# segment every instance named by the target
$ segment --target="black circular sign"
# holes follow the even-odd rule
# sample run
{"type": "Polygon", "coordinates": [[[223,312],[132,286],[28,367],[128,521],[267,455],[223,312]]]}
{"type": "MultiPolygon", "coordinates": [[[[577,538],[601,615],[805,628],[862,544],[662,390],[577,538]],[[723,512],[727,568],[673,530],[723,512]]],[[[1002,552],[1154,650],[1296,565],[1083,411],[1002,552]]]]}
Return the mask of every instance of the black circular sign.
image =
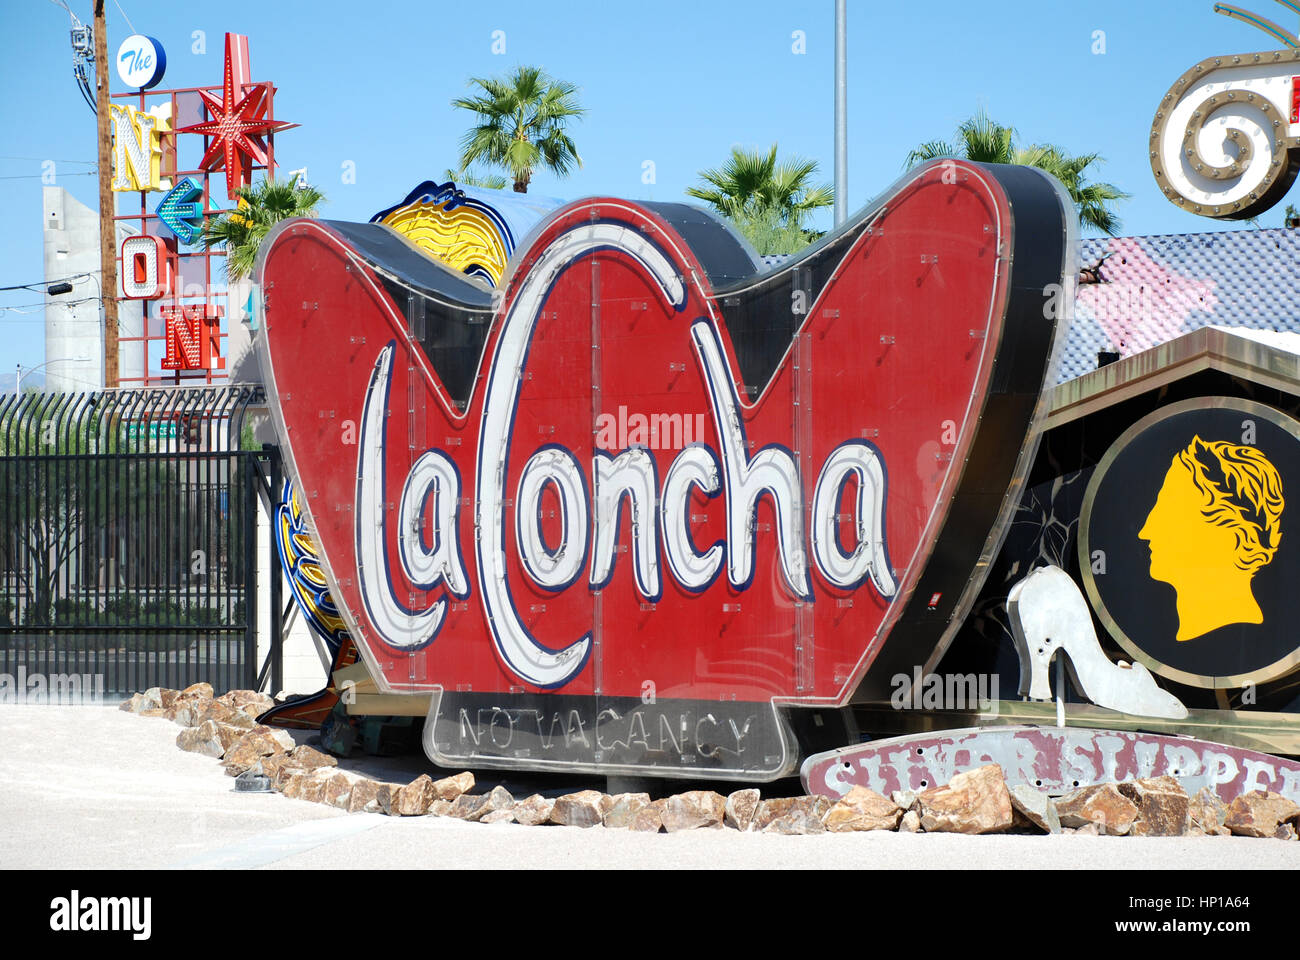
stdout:
{"type": "Polygon", "coordinates": [[[1226,398],[1199,398],[1164,407],[1135,424],[1111,447],[1092,477],[1084,501],[1079,540],[1081,569],[1093,608],[1120,645],[1136,660],[1162,676],[1200,688],[1227,688],[1274,679],[1300,665],[1300,462],[1300,424],[1272,408],[1249,401],[1226,398]]]}

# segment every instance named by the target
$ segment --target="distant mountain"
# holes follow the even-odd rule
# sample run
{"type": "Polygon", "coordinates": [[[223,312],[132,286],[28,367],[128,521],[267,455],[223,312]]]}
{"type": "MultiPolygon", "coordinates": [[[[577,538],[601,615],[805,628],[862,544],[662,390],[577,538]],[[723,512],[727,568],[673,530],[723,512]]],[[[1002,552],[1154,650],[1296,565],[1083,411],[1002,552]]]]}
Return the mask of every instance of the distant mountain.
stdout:
{"type": "MultiPolygon", "coordinates": [[[[14,393],[17,374],[14,368],[0,374],[0,394],[14,393]]],[[[31,374],[24,372],[22,380],[22,385],[24,389],[31,387],[44,388],[45,382],[45,371],[41,370],[31,374]]]]}

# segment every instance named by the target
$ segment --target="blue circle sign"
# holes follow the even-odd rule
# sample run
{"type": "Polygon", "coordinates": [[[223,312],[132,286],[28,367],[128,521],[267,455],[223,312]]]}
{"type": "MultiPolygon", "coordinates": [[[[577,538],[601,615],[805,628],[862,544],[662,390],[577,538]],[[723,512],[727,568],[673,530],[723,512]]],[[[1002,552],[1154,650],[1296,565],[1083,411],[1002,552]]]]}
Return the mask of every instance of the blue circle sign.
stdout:
{"type": "Polygon", "coordinates": [[[118,48],[116,62],[117,71],[120,78],[126,86],[142,90],[151,88],[160,82],[165,72],[166,62],[165,52],[161,44],[153,38],[138,34],[127,37],[118,48]]]}

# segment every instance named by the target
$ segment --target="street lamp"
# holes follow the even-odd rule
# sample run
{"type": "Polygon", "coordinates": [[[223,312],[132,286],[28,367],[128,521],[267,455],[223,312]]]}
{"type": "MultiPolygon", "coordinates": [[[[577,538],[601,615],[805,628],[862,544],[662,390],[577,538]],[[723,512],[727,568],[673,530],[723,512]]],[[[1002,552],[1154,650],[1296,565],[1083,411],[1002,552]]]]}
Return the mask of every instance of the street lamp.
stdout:
{"type": "MultiPolygon", "coordinates": [[[[56,358],[44,362],[34,367],[28,368],[27,373],[33,373],[51,364],[62,362],[81,363],[90,363],[89,358],[56,358]]],[[[21,397],[21,381],[23,374],[23,368],[20,362],[17,367],[15,386],[15,397],[21,397]]]]}

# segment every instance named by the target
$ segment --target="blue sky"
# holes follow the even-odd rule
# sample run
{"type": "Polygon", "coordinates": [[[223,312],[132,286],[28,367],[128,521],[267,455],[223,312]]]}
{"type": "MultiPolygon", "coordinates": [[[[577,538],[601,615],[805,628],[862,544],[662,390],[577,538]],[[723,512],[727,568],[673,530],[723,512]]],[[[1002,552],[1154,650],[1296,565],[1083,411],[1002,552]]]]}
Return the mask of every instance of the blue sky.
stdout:
{"type": "MultiPolygon", "coordinates": [[[[572,131],[585,165],[567,180],[538,172],[530,192],[569,199],[595,194],[680,201],[700,169],[721,164],[733,144],[770,145],[820,161],[824,180],[832,178],[833,1],[780,0],[537,3],[506,0],[469,5],[402,0],[228,1],[200,5],[149,0],[109,0],[109,51],[134,29],[160,39],[169,57],[163,88],[220,83],[226,30],[249,34],[253,78],[277,83],[276,116],[302,124],[276,140],[282,171],[304,166],[328,199],[323,216],[361,221],[401,199],[412,186],[453,166],[468,115],[449,107],[470,76],[500,74],[521,63],[536,64],[580,86],[587,115],[572,131]],[[494,31],[504,31],[505,54],[493,54],[494,31]],[[207,53],[193,53],[195,31],[203,31],[207,53]],[[794,53],[794,31],[804,31],[806,53],[794,53]],[[643,183],[644,162],[654,162],[655,184],[643,183]],[[347,163],[355,166],[355,183],[342,182],[347,163]]],[[[1187,215],[1162,198],[1153,180],[1145,149],[1156,104],[1182,72],[1206,56],[1274,49],[1265,35],[1213,13],[1211,0],[1095,0],[1085,5],[1049,0],[936,0],[908,4],[849,0],[849,207],[858,209],[897,178],[910,147],[951,134],[958,123],[982,106],[1029,142],[1054,142],[1075,153],[1098,152],[1108,160],[1098,173],[1134,196],[1120,207],[1125,233],[1145,235],[1243,228],[1187,215]],[[1095,30],[1105,33],[1105,54],[1093,53],[1095,30]]],[[[49,0],[0,0],[0,34],[11,40],[0,67],[0,286],[41,281],[41,162],[53,158],[60,184],[93,208],[98,205],[94,176],[80,175],[95,158],[94,119],[73,84],[67,14],[49,0]]],[[[44,360],[40,296],[20,291],[1,295],[0,314],[0,373],[44,360]]],[[[1296,17],[1268,0],[1247,0],[1247,7],[1294,28],[1296,17]]],[[[92,19],[89,0],[68,0],[83,21],[92,19]]],[[[1263,217],[1264,226],[1281,225],[1281,208],[1263,217]]]]}

